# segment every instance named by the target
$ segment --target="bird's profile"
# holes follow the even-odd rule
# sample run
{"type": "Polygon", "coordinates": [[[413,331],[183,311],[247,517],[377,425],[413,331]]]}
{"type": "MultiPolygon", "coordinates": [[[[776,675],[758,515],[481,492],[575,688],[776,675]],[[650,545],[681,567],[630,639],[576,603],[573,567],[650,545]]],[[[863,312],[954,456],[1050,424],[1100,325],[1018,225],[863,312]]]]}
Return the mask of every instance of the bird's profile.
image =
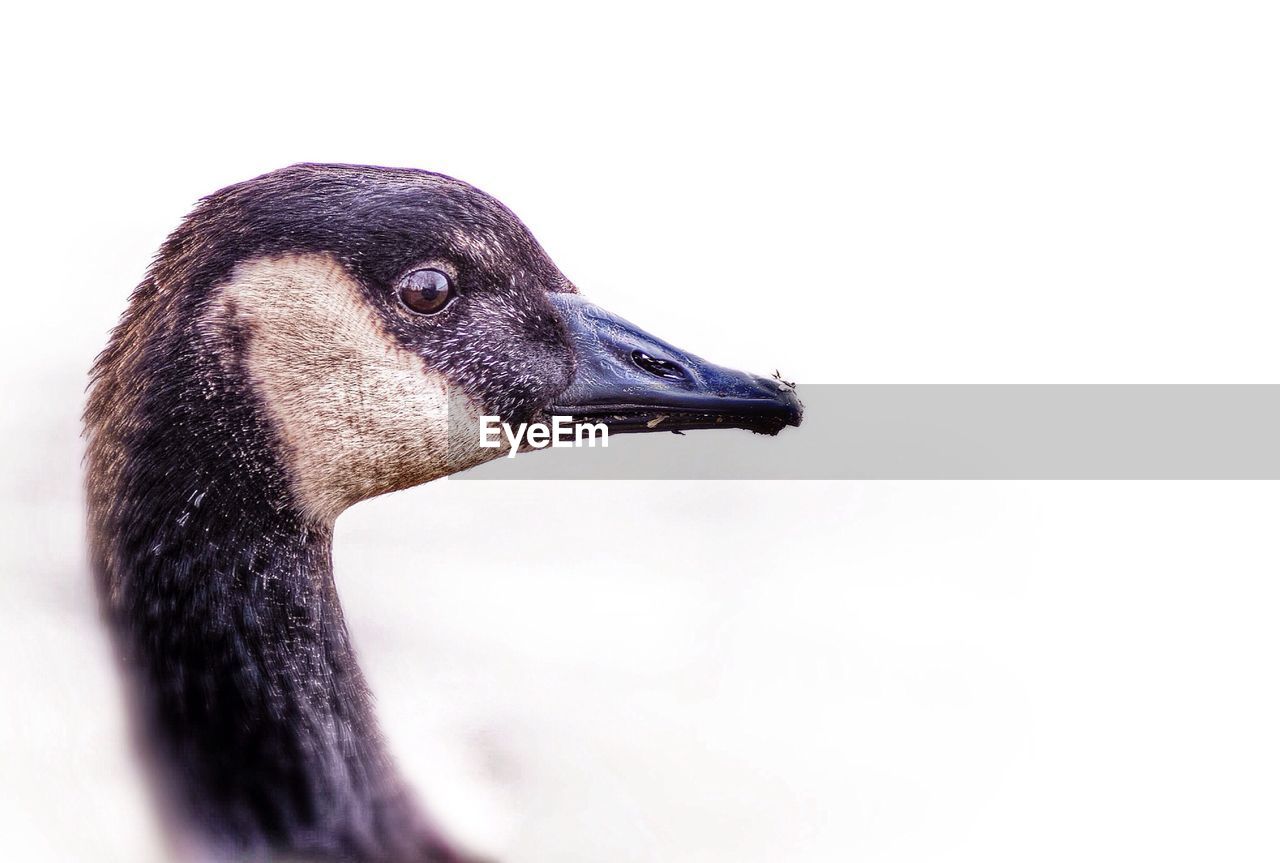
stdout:
{"type": "Polygon", "coordinates": [[[502,453],[480,447],[479,417],[492,414],[513,425],[560,415],[603,421],[615,432],[734,426],[772,434],[800,420],[800,403],[788,384],[711,365],[645,333],[582,299],[519,220],[499,202],[465,183],[424,171],[335,165],[298,165],[226,188],[204,199],[162,247],[94,368],[85,419],[91,558],[105,613],[135,696],[135,726],[150,755],[170,815],[214,860],[417,861],[465,859],[419,808],[385,751],[337,599],[330,559],[335,517],[360,500],[461,471],[502,453]]]}

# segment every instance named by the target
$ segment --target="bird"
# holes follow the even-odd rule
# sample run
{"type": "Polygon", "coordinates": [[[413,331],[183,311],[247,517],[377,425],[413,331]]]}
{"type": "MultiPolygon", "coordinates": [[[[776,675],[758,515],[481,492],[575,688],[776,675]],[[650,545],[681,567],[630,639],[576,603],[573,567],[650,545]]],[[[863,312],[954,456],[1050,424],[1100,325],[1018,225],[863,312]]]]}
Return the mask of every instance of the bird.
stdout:
{"type": "Polygon", "coordinates": [[[462,180],[418,169],[299,163],[224,188],[202,199],[163,243],[92,368],[84,420],[89,559],[101,608],[130,698],[131,720],[169,825],[206,859],[399,862],[472,860],[430,816],[389,757],[340,607],[331,563],[334,521],[359,501],[472,468],[502,453],[478,444],[482,417],[519,425],[561,416],[621,433],[736,427],[771,436],[802,421],[802,405],[792,384],[715,365],[673,346],[586,300],[510,209],[462,180]]]}

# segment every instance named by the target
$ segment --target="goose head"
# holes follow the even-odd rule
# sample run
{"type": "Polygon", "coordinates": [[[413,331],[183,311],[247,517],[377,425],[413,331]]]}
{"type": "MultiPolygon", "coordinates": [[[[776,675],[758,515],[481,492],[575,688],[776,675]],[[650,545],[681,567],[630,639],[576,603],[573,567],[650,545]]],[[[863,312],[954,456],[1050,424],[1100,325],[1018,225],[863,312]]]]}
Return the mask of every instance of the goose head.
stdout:
{"type": "Polygon", "coordinates": [[[499,453],[480,446],[479,418],[492,415],[512,427],[561,415],[606,423],[614,433],[734,426],[771,434],[800,420],[800,404],[791,388],[779,381],[718,367],[667,343],[584,299],[514,214],[493,198],[461,182],[426,172],[330,166],[297,166],[224,191],[208,199],[177,238],[181,265],[225,268],[216,288],[188,311],[200,320],[194,342],[248,383],[282,452],[296,504],[316,518],[329,519],[361,499],[463,470],[499,453]]]}
{"type": "Polygon", "coordinates": [[[384,751],[331,581],[333,519],[359,500],[457,473],[502,453],[482,445],[481,418],[495,417],[512,426],[563,416],[604,423],[619,433],[733,426],[771,435],[800,421],[801,405],[789,384],[712,365],[584,300],[515,215],[493,198],[458,180],[422,171],[335,165],[297,165],[225,189],[206,198],[165,242],[95,368],[85,419],[91,558],[108,621],[135,692],[138,732],[168,788],[172,814],[226,859],[454,860],[460,858],[415,804],[384,751]]]}

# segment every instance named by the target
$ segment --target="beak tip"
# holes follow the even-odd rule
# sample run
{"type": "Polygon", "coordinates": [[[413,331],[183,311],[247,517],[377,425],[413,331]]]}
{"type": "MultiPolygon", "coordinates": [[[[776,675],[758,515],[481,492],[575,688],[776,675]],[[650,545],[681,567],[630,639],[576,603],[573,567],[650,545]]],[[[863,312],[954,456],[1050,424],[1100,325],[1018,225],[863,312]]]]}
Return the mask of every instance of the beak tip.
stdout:
{"type": "Polygon", "coordinates": [[[777,374],[771,378],[758,377],[757,380],[768,393],[781,423],[771,434],[775,435],[786,427],[798,427],[802,424],[804,413],[804,406],[799,397],[794,383],[782,380],[777,374]]]}
{"type": "Polygon", "coordinates": [[[803,405],[798,398],[794,398],[794,405],[788,417],[787,425],[794,427],[800,427],[803,421],[804,411],[803,405]]]}

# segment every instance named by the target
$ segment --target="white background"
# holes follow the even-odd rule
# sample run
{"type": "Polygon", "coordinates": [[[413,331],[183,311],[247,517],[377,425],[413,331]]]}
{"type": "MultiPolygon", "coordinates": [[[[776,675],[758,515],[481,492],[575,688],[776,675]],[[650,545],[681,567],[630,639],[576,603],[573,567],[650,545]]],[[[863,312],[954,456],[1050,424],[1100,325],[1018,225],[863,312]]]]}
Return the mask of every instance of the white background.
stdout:
{"type": "MultiPolygon", "coordinates": [[[[0,604],[0,835],[7,860],[162,860],[144,786],[125,748],[121,699],[84,571],[76,421],[86,370],[158,244],[202,193],[298,160],[423,166],[471,181],[511,205],[589,297],[711,360],[808,382],[1276,382],[1280,213],[1280,20],[1266,3],[914,3],[514,8],[407,4],[28,7],[7,12],[3,35],[3,257],[0,604]]],[[[1270,483],[441,483],[360,505],[338,522],[338,585],[392,744],[435,812],[461,838],[508,861],[1274,860],[1280,853],[1278,486],[1270,483]]]]}

